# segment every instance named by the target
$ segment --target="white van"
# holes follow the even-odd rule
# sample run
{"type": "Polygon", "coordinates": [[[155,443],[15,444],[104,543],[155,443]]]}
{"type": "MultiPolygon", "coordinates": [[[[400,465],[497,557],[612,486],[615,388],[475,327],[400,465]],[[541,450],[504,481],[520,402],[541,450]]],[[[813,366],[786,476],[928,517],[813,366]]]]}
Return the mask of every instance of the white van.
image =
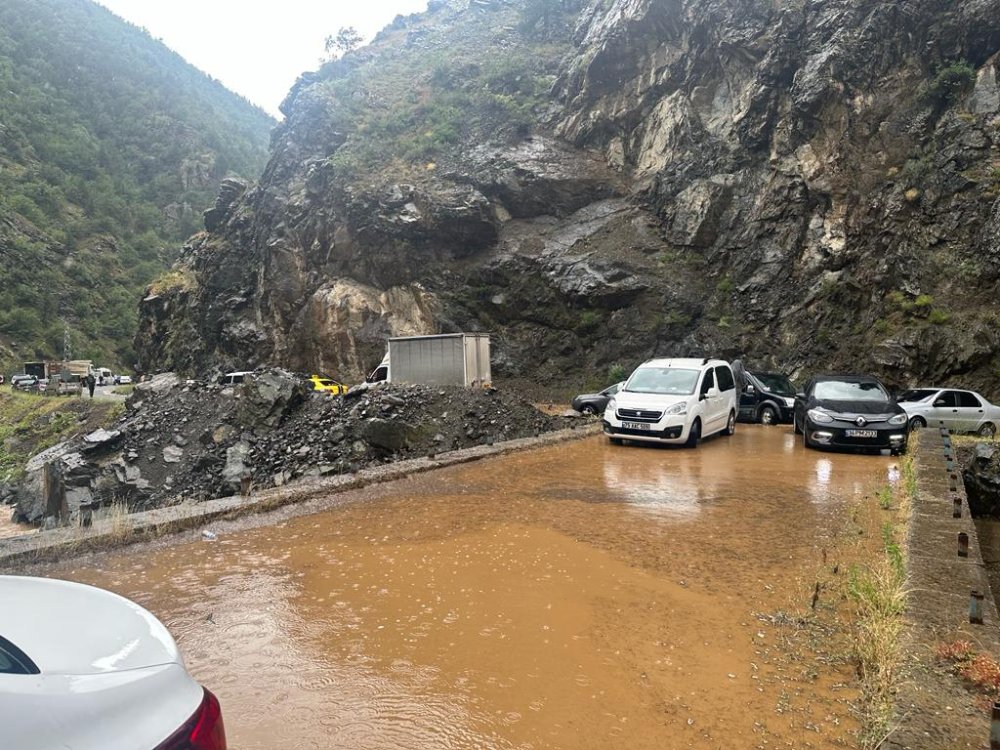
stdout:
{"type": "Polygon", "coordinates": [[[614,444],[624,440],[679,444],[695,447],[702,437],[720,432],[731,436],[735,430],[739,399],[739,390],[730,364],[720,359],[656,359],[645,362],[635,370],[618,393],[608,402],[603,419],[604,432],[614,444]]]}

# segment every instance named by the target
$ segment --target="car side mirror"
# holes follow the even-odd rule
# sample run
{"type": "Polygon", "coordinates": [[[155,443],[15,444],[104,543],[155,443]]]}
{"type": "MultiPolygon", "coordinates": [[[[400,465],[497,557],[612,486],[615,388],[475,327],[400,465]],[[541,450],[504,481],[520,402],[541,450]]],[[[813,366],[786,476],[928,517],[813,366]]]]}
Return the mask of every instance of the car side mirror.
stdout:
{"type": "Polygon", "coordinates": [[[745,389],[745,392],[749,394],[754,394],[755,392],[755,387],[752,385],[747,385],[745,389]]]}
{"type": "Polygon", "coordinates": [[[803,392],[799,392],[797,393],[796,393],[795,397],[799,399],[805,400],[805,393],[803,392]]]}
{"type": "Polygon", "coordinates": [[[938,407],[947,405],[944,399],[936,399],[938,400],[934,401],[933,406],[938,407]]]}
{"type": "Polygon", "coordinates": [[[718,388],[714,387],[710,387],[706,393],[707,398],[715,398],[719,396],[720,392],[718,388]]]}

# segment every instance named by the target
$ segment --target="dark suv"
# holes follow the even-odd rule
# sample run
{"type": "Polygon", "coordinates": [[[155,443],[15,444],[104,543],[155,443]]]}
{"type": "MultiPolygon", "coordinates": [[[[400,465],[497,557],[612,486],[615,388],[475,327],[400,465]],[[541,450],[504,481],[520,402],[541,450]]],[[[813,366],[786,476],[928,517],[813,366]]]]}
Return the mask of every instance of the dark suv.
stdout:
{"type": "Polygon", "coordinates": [[[789,423],[793,422],[795,389],[788,377],[780,373],[757,373],[745,372],[746,385],[739,402],[739,417],[741,421],[752,422],[759,422],[766,425],[782,423],[789,423]]]}

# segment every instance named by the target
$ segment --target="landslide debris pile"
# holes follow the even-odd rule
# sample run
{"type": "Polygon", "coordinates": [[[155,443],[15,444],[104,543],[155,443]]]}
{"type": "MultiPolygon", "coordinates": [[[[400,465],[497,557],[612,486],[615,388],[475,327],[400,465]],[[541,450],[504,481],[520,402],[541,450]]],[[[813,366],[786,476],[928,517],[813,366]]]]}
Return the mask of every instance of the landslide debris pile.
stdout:
{"type": "Polygon", "coordinates": [[[16,521],[35,523],[46,521],[40,479],[44,462],[58,460],[62,468],[71,520],[81,512],[123,500],[133,511],[193,500],[201,500],[238,493],[247,477],[257,489],[279,486],[301,477],[346,473],[377,464],[527,436],[559,428],[561,421],[543,414],[513,393],[499,389],[482,390],[453,387],[384,384],[355,390],[343,397],[313,392],[300,378],[281,370],[267,370],[241,385],[227,387],[182,381],[170,373],[139,385],[129,399],[125,415],[114,426],[59,445],[32,460],[25,480],[17,490],[16,521]]]}

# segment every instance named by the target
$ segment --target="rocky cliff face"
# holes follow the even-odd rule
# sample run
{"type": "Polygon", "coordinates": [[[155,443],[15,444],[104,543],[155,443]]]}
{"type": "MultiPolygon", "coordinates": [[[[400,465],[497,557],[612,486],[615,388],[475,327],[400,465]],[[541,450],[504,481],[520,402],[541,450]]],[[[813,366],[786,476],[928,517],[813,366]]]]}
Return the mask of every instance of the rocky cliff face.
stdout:
{"type": "Polygon", "coordinates": [[[272,158],[258,185],[228,184],[208,218],[208,231],[191,239],[175,276],[185,283],[163,284],[142,302],[143,321],[137,340],[142,366],[150,371],[273,364],[355,377],[379,362],[386,336],[476,329],[494,332],[495,375],[582,381],[654,355],[719,354],[799,374],[826,369],[875,370],[894,383],[953,381],[989,388],[1000,380],[996,296],[1000,274],[1000,23],[1000,0],[753,2],[746,0],[437,0],[424,15],[398,19],[369,46],[300,79],[283,106],[288,117],[272,140],[272,158]]]}

